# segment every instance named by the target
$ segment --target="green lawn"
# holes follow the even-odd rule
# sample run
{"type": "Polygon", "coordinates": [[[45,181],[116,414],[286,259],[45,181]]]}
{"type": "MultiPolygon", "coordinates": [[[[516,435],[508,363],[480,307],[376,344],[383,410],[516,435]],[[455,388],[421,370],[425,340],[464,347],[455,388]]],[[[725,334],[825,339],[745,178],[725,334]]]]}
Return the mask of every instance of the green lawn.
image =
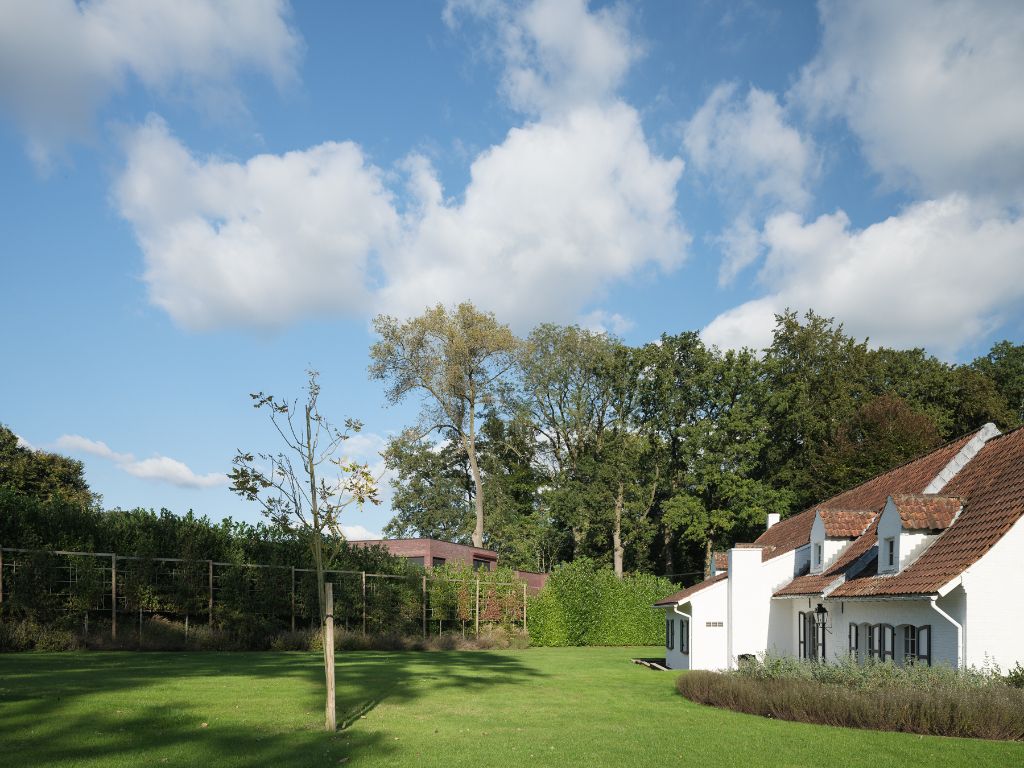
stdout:
{"type": "Polygon", "coordinates": [[[301,653],[109,653],[0,655],[0,766],[245,766],[464,766],[625,766],[716,765],[869,766],[1024,765],[1024,744],[945,739],[829,728],[773,721],[694,705],[674,693],[674,673],[655,672],[628,663],[631,655],[656,655],[653,649],[532,649],[524,651],[412,653],[347,653],[338,655],[338,710],[343,729],[333,737],[322,732],[320,657],[301,653]]]}

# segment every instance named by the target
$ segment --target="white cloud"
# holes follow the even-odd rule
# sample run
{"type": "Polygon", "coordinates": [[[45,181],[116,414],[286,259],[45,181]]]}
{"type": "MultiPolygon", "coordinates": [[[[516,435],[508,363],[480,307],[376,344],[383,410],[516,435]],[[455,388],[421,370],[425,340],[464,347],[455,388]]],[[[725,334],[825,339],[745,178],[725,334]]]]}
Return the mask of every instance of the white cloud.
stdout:
{"type": "Polygon", "coordinates": [[[861,230],[853,230],[845,213],[841,211],[806,223],[794,212],[769,218],[762,236],[769,251],[759,277],[769,294],[719,315],[703,331],[704,340],[724,347],[763,346],[770,342],[774,314],[788,308],[800,311],[809,308],[842,321],[853,336],[869,336],[873,344],[900,347],[924,346],[947,357],[990,331],[1024,299],[1024,284],[1020,279],[1020,255],[1024,249],[1024,219],[956,193],[938,200],[914,204],[899,214],[861,230]]]}
{"type": "Polygon", "coordinates": [[[421,160],[413,174],[414,187],[420,191],[419,205],[406,220],[402,245],[382,260],[386,281],[379,294],[381,308],[399,314],[419,314],[427,304],[469,299],[521,329],[541,318],[567,321],[612,281],[629,277],[647,266],[669,270],[682,262],[689,240],[675,210],[677,183],[683,168],[681,160],[656,157],[647,145],[637,112],[623,103],[609,107],[580,108],[562,118],[534,123],[510,131],[504,142],[480,154],[471,167],[471,180],[461,203],[445,202],[433,170],[421,160]]]}
{"type": "Polygon", "coordinates": [[[584,328],[602,334],[611,334],[617,336],[621,336],[636,326],[634,321],[618,313],[611,313],[605,310],[597,309],[579,318],[579,324],[584,328]]]}
{"type": "Polygon", "coordinates": [[[683,144],[694,168],[707,179],[727,210],[735,211],[733,221],[710,241],[722,250],[723,258],[719,273],[719,284],[726,285],[760,256],[762,250],[757,223],[767,214],[782,208],[802,210],[811,200],[810,186],[819,174],[820,163],[814,142],[791,125],[784,110],[775,95],[752,87],[742,94],[734,82],[717,86],[683,129],[683,144]]]}
{"type": "Polygon", "coordinates": [[[15,433],[16,442],[16,446],[20,448],[26,449],[32,451],[36,450],[34,446],[22,437],[15,433]]]}
{"type": "Polygon", "coordinates": [[[206,488],[223,486],[227,485],[228,479],[223,473],[211,473],[198,475],[182,462],[168,457],[157,456],[147,459],[127,462],[120,465],[123,470],[136,477],[149,480],[155,480],[186,488],[206,488]]]}
{"type": "Polygon", "coordinates": [[[444,14],[446,22],[453,27],[463,14],[485,20],[493,26],[497,35],[497,47],[504,61],[503,90],[512,106],[527,113],[546,114],[568,111],[581,106],[611,101],[631,66],[642,53],[642,46],[629,34],[625,6],[615,6],[591,11],[586,0],[534,0],[530,2],[491,2],[487,0],[448,0],[444,14]]]}
{"type": "Polygon", "coordinates": [[[939,0],[867,0],[860,2],[825,1],[819,4],[824,32],[820,52],[805,69],[792,95],[814,111],[844,118],[861,141],[868,161],[887,181],[935,196],[958,190],[1021,196],[1024,186],[1024,36],[1024,17],[1019,0],[966,0],[956,3],[939,0]]]}
{"type": "Polygon", "coordinates": [[[745,206],[750,199],[795,208],[803,208],[811,200],[808,185],[818,173],[817,151],[812,140],[790,125],[776,95],[751,87],[743,97],[735,84],[727,83],[715,88],[705,103],[684,127],[683,144],[696,170],[709,176],[713,184],[724,197],[738,198],[745,206]]]}
{"type": "Polygon", "coordinates": [[[383,311],[405,316],[420,313],[428,305],[470,300],[522,329],[541,319],[570,321],[611,283],[650,269],[672,269],[682,261],[690,239],[676,214],[676,186],[684,167],[680,158],[662,158],[650,150],[637,110],[611,96],[632,56],[630,38],[615,11],[588,13],[584,3],[555,4],[539,2],[510,11],[503,5],[475,11],[529,55],[508,53],[508,73],[518,70],[523,56],[553,95],[573,91],[581,98],[509,132],[503,142],[478,154],[470,168],[470,183],[457,198],[447,198],[435,171],[424,157],[412,155],[399,166],[406,185],[394,195],[383,183],[392,177],[369,162],[355,143],[327,144],[279,156],[263,155],[243,163],[194,156],[154,117],[127,142],[127,166],[117,185],[117,201],[145,254],[150,298],[183,326],[200,329],[232,325],[276,327],[308,314],[383,311]],[[605,54],[620,64],[600,63],[605,54]]]}
{"type": "Polygon", "coordinates": [[[364,312],[368,306],[367,267],[370,254],[394,238],[399,220],[378,169],[367,163],[359,147],[351,142],[321,144],[306,151],[256,156],[244,163],[193,156],[168,130],[162,119],[151,117],[127,142],[127,167],[116,186],[116,199],[122,215],[132,224],[147,261],[145,276],[152,302],[165,310],[181,325],[195,330],[227,325],[280,326],[298,316],[333,311],[364,312]]]}
{"type": "Polygon", "coordinates": [[[54,442],[57,449],[78,453],[83,453],[109,459],[117,463],[131,462],[134,457],[130,454],[124,454],[115,452],[105,443],[101,441],[95,441],[79,435],[62,435],[54,442]]]}
{"type": "Polygon", "coordinates": [[[59,450],[96,456],[112,461],[122,470],[138,478],[160,481],[186,488],[207,488],[227,485],[228,477],[222,473],[195,474],[185,463],[160,455],[138,461],[131,453],[120,453],[113,450],[104,442],[94,440],[78,435],[62,435],[55,442],[55,447],[59,450]]]}
{"type": "Polygon", "coordinates": [[[341,530],[347,540],[357,541],[362,540],[378,540],[383,538],[382,534],[378,532],[372,531],[359,524],[353,525],[341,525],[341,530]]]}
{"type": "Polygon", "coordinates": [[[712,238],[712,242],[721,249],[723,256],[719,271],[719,285],[729,285],[741,271],[757,260],[762,250],[762,243],[760,231],[753,223],[749,211],[739,214],[719,235],[712,238]]]}
{"type": "Polygon", "coordinates": [[[163,91],[179,86],[191,93],[207,93],[211,102],[238,99],[231,82],[242,71],[264,72],[281,84],[293,79],[301,42],[288,23],[288,4],[283,0],[89,0],[33,0],[0,3],[0,106],[6,106],[26,132],[34,158],[44,164],[53,149],[69,138],[79,138],[88,130],[95,112],[131,77],[153,90],[163,91]]]}

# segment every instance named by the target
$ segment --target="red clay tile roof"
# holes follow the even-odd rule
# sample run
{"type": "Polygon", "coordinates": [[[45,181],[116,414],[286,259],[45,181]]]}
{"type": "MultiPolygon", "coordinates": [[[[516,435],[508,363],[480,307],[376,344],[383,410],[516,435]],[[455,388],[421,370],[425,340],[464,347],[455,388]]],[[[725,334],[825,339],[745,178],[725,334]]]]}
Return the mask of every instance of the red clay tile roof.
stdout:
{"type": "Polygon", "coordinates": [[[816,510],[869,510],[879,513],[890,495],[921,492],[980,430],[976,430],[933,451],[837,495],[807,510],[775,524],[754,542],[766,548],[762,555],[764,560],[792,551],[808,543],[816,510]]]}
{"type": "Polygon", "coordinates": [[[847,582],[831,593],[830,597],[868,597],[878,595],[899,595],[932,594],[976,562],[1024,515],[1024,428],[1019,428],[1009,433],[989,440],[977,455],[943,488],[944,492],[964,499],[963,510],[953,523],[930,545],[918,559],[894,576],[864,574],[847,582]]]}
{"type": "Polygon", "coordinates": [[[900,515],[904,529],[911,530],[943,530],[949,527],[962,505],[962,499],[954,496],[946,496],[918,494],[903,494],[892,496],[895,506],[900,515]]]}
{"type": "Polygon", "coordinates": [[[879,515],[871,517],[868,527],[864,533],[846,547],[832,565],[821,574],[809,574],[797,577],[789,583],[775,592],[773,596],[818,595],[840,577],[855,572],[861,563],[861,558],[872,549],[876,540],[879,515]]]}
{"type": "Polygon", "coordinates": [[[827,537],[840,538],[857,538],[863,533],[874,517],[874,511],[868,510],[821,509],[821,515],[827,537]]]}
{"type": "Polygon", "coordinates": [[[712,577],[681,591],[668,596],[655,603],[655,606],[664,606],[676,604],[681,600],[722,581],[727,578],[727,573],[720,573],[712,577]]]}

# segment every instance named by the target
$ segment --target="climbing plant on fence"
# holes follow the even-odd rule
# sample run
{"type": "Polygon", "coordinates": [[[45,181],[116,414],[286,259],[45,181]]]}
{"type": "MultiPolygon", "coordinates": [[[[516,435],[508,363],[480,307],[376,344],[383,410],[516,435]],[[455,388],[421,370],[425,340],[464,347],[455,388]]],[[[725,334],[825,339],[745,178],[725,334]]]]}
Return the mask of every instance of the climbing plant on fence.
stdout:
{"type": "Polygon", "coordinates": [[[610,568],[599,566],[595,561],[584,558],[555,568],[542,591],[530,599],[528,611],[531,644],[544,646],[629,645],[650,645],[663,643],[664,619],[662,613],[653,608],[654,602],[675,590],[676,586],[665,578],[644,574],[628,575],[618,580],[610,568]]]}
{"type": "MultiPolygon", "coordinates": [[[[28,620],[41,627],[69,631],[81,637],[108,635],[112,639],[137,636],[146,620],[178,622],[186,627],[202,624],[225,634],[232,647],[264,647],[278,634],[292,630],[308,630],[318,626],[317,583],[313,570],[281,565],[127,556],[103,553],[34,550],[0,547],[0,623],[28,620]]],[[[374,635],[392,634],[412,637],[447,632],[476,633],[483,624],[522,628],[527,618],[524,611],[526,587],[511,570],[473,571],[466,566],[448,565],[429,570],[393,557],[393,574],[336,569],[325,572],[336,591],[335,623],[347,630],[374,635]]]]}

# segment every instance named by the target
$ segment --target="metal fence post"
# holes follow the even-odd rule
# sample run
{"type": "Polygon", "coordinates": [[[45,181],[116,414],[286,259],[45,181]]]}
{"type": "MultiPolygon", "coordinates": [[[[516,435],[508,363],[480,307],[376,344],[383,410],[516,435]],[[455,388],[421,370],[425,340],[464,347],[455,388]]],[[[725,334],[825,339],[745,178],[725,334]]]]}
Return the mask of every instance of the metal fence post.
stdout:
{"type": "Polygon", "coordinates": [[[208,618],[209,626],[213,627],[213,602],[214,598],[213,569],[213,561],[208,559],[208,618]]]}
{"type": "Polygon", "coordinates": [[[117,555],[112,553],[111,558],[111,639],[116,641],[117,631],[117,590],[116,586],[117,572],[117,555]]]}
{"type": "Polygon", "coordinates": [[[476,579],[475,600],[475,634],[479,635],[480,611],[480,580],[478,576],[476,579]]]}
{"type": "Polygon", "coordinates": [[[425,573],[422,578],[422,635],[425,639],[427,635],[427,578],[425,573]]]}
{"type": "Polygon", "coordinates": [[[367,625],[366,596],[366,574],[364,570],[361,574],[362,605],[362,632],[364,636],[366,635],[367,625]]]}
{"type": "Polygon", "coordinates": [[[291,568],[291,631],[295,633],[295,568],[293,565],[291,568]]]}
{"type": "Polygon", "coordinates": [[[527,585],[524,581],[523,588],[523,628],[525,634],[527,631],[527,585]]]}

